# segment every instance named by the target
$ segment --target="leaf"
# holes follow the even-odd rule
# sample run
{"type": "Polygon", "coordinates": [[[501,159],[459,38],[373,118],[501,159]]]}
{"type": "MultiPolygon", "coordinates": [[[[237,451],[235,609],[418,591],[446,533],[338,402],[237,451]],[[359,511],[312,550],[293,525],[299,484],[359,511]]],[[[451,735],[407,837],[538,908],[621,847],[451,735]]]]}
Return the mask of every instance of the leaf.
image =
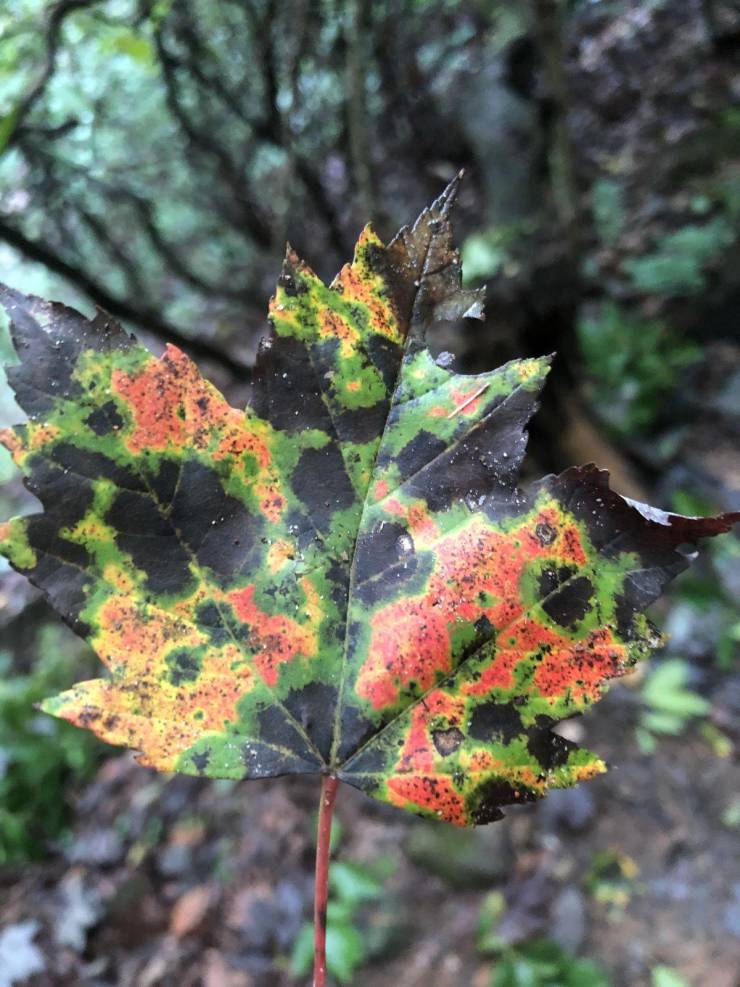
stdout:
{"type": "Polygon", "coordinates": [[[504,955],[496,964],[491,987],[611,987],[611,981],[602,967],[592,961],[572,956],[553,941],[539,940],[525,945],[504,955]]]}
{"type": "Polygon", "coordinates": [[[653,987],[688,987],[686,980],[681,976],[670,968],[662,965],[651,968],[651,980],[653,987]]]}
{"type": "Polygon", "coordinates": [[[341,901],[353,906],[382,897],[383,890],[382,884],[357,863],[335,862],[332,866],[330,874],[330,885],[333,891],[341,901]]]}
{"type": "Polygon", "coordinates": [[[20,109],[18,105],[0,117],[0,156],[4,152],[14,133],[17,125],[20,109]]]}
{"type": "Polygon", "coordinates": [[[516,480],[549,358],[517,360],[489,373],[463,376],[434,361],[423,340],[433,321],[481,316],[482,292],[464,290],[448,217],[459,180],[386,246],[368,226],[359,239],[354,259],[328,288],[289,247],[270,311],[271,331],[259,350],[251,403],[244,412],[231,408],[184,354],[171,346],[157,359],[102,312],[91,322],[69,308],[4,289],[20,363],[7,373],[29,421],[2,437],[44,509],[0,529],[0,548],[94,648],[109,672],[43,703],[47,711],[139,751],[141,763],[162,770],[225,778],[266,777],[289,773],[329,773],[390,804],[462,825],[492,821],[506,803],[528,801],[604,771],[601,759],[550,732],[554,722],[585,710],[600,697],[606,680],[621,675],[661,639],[642,612],[689,560],[680,547],[728,529],[737,515],[689,519],[628,501],[609,489],[607,474],[591,464],[519,489],[516,480]]]}
{"type": "Polygon", "coordinates": [[[677,719],[680,731],[685,720],[695,716],[707,715],[711,708],[711,703],[703,697],[687,688],[689,680],[689,667],[686,662],[680,659],[672,659],[662,663],[653,670],[642,691],[642,698],[652,710],[652,715],[656,721],[663,717],[667,720],[672,718],[677,719]]]}

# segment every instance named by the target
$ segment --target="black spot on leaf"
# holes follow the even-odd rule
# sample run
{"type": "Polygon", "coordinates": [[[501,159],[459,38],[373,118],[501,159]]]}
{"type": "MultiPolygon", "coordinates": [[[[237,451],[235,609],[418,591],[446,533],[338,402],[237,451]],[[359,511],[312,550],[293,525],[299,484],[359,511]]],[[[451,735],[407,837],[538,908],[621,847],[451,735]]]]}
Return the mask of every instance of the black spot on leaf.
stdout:
{"type": "Polygon", "coordinates": [[[323,758],[328,759],[332,741],[334,722],[333,711],[336,707],[338,692],[334,685],[317,682],[309,684],[298,690],[291,691],[284,701],[284,705],[303,728],[323,758]]]}
{"type": "Polygon", "coordinates": [[[458,729],[453,727],[446,730],[438,730],[432,732],[432,739],[435,747],[441,756],[448,756],[456,752],[465,739],[463,733],[458,729]]]}
{"type": "Polygon", "coordinates": [[[207,748],[199,752],[194,753],[189,757],[198,774],[203,774],[207,769],[211,759],[211,750],[207,748]]]}
{"type": "Polygon", "coordinates": [[[520,715],[513,705],[487,702],[476,707],[471,715],[468,729],[469,737],[487,743],[493,741],[508,743],[524,731],[520,715]]]}
{"type": "Polygon", "coordinates": [[[117,408],[115,402],[109,401],[90,414],[86,420],[86,424],[96,435],[101,436],[107,435],[123,426],[124,421],[117,408]]]}
{"type": "Polygon", "coordinates": [[[196,681],[200,674],[202,666],[202,658],[192,650],[180,649],[167,655],[166,661],[169,671],[169,681],[176,686],[196,681]]]}
{"type": "Polygon", "coordinates": [[[593,585],[587,577],[580,576],[572,579],[559,590],[550,595],[542,604],[543,609],[553,621],[565,627],[574,627],[592,607],[593,585]]]}
{"type": "Polygon", "coordinates": [[[316,528],[322,532],[328,530],[337,511],[343,510],[355,503],[355,493],[345,467],[341,452],[335,443],[331,443],[320,449],[308,449],[304,451],[296,467],[293,478],[294,491],[309,512],[316,528]]]}

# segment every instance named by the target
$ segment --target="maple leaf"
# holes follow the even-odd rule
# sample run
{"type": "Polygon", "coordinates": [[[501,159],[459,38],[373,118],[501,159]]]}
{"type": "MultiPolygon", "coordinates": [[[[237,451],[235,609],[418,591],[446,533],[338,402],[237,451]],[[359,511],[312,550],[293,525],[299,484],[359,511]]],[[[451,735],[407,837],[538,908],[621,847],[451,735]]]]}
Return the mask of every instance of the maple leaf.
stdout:
{"type": "Polygon", "coordinates": [[[289,248],[270,310],[271,329],[258,354],[251,405],[234,410],[182,352],[171,346],[157,359],[102,312],[92,321],[64,306],[3,289],[20,363],[7,373],[29,421],[1,435],[44,510],[1,527],[0,546],[15,568],[29,577],[77,632],[88,639],[109,672],[44,702],[43,709],[138,752],[141,763],[162,770],[234,779],[310,772],[338,778],[396,806],[464,826],[496,820],[505,804],[527,801],[605,770],[600,758],[552,733],[552,724],[585,710],[601,696],[605,684],[644,657],[661,638],[642,612],[689,560],[684,547],[728,529],[738,515],[690,519],[639,505],[610,490],[607,473],[590,465],[519,488],[516,480],[549,359],[522,359],[485,374],[461,375],[435,361],[423,341],[430,323],[482,313],[482,292],[464,290],[448,217],[458,181],[386,246],[369,226],[360,235],[354,259],[328,287],[289,248]]]}

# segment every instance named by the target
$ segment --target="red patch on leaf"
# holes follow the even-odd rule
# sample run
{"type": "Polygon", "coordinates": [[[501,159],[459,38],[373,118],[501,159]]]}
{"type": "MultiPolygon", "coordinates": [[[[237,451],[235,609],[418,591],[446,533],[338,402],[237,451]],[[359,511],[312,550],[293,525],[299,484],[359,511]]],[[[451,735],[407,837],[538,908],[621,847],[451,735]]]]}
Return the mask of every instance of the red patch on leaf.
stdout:
{"type": "Polygon", "coordinates": [[[600,697],[604,680],[617,677],[626,671],[628,658],[627,648],[616,640],[608,628],[602,628],[590,633],[583,641],[562,640],[560,647],[553,647],[540,664],[534,676],[533,684],[542,695],[549,698],[562,696],[565,691],[570,690],[576,700],[588,699],[594,701],[600,697]]]}
{"type": "MultiPolygon", "coordinates": [[[[498,631],[512,625],[524,612],[519,583],[527,564],[540,559],[582,564],[587,560],[576,525],[564,521],[553,508],[546,508],[520,528],[505,534],[491,529],[482,521],[475,521],[462,530],[430,542],[436,557],[426,594],[392,602],[375,613],[371,620],[372,634],[368,658],[360,670],[355,691],[379,710],[397,704],[403,691],[412,687],[416,695],[427,690],[455,667],[452,634],[461,623],[473,624],[483,616],[498,631]],[[542,525],[549,525],[555,534],[548,544],[543,544],[542,525]]],[[[515,643],[519,657],[535,649],[538,641],[556,643],[561,637],[533,622],[511,633],[524,639],[515,643]]],[[[511,672],[516,660],[504,656],[496,671],[490,673],[490,685],[512,683],[511,672]]],[[[390,502],[391,513],[411,514],[409,510],[395,500],[390,502]]]]}
{"type": "Polygon", "coordinates": [[[464,798],[455,788],[451,779],[444,775],[394,775],[387,782],[390,802],[400,807],[408,807],[407,803],[434,814],[441,819],[459,826],[466,826],[467,820],[464,798]]]}
{"type": "Polygon", "coordinates": [[[247,428],[244,413],[231,408],[213,386],[202,378],[195,364],[176,347],[169,344],[161,360],[153,358],[135,375],[114,369],[111,380],[113,389],[128,404],[134,420],[134,428],[127,440],[128,448],[135,453],[145,450],[162,450],[170,446],[181,447],[186,445],[201,449],[210,447],[214,437],[219,441],[212,454],[215,461],[230,456],[238,461],[246,452],[254,455],[260,468],[264,469],[270,462],[270,454],[266,445],[247,428]]]}
{"type": "Polygon", "coordinates": [[[239,619],[249,626],[248,646],[253,655],[254,664],[263,680],[270,688],[278,684],[279,666],[294,659],[298,655],[310,656],[316,653],[316,639],[313,631],[285,616],[267,614],[254,603],[255,584],[251,584],[245,588],[232,592],[227,597],[239,619]]]}

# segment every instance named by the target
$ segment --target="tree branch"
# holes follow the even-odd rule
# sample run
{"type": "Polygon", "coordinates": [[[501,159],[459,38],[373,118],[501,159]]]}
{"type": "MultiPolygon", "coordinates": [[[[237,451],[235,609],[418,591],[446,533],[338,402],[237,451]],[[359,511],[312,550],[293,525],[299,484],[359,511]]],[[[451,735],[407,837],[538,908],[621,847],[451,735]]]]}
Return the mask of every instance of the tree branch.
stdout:
{"type": "Polygon", "coordinates": [[[242,231],[242,223],[254,241],[265,250],[273,247],[271,230],[251,203],[245,198],[246,178],[242,170],[237,167],[225,148],[215,141],[212,133],[201,131],[189,117],[182,103],[178,89],[177,70],[181,67],[179,60],[167,50],[161,28],[155,32],[155,43],[158,57],[162,70],[167,106],[195,152],[216,162],[221,176],[232,192],[236,215],[229,214],[229,210],[222,210],[222,215],[231,226],[242,231]]]}
{"type": "Polygon", "coordinates": [[[138,308],[127,301],[111,294],[106,288],[95,281],[84,272],[70,264],[8,223],[5,218],[0,218],[0,239],[31,260],[41,264],[65,278],[88,295],[93,301],[112,315],[130,321],[163,340],[175,343],[197,358],[207,359],[219,364],[231,374],[242,380],[251,373],[250,368],[227,353],[200,340],[189,336],[176,327],[162,319],[159,315],[148,307],[138,308]]]}
{"type": "Polygon", "coordinates": [[[75,11],[92,6],[101,0],[61,0],[52,6],[48,13],[48,19],[46,31],[46,51],[44,65],[40,75],[16,107],[16,121],[14,129],[8,139],[8,147],[12,144],[18,134],[20,125],[44,92],[55,71],[62,29],[66,18],[75,11]]]}

